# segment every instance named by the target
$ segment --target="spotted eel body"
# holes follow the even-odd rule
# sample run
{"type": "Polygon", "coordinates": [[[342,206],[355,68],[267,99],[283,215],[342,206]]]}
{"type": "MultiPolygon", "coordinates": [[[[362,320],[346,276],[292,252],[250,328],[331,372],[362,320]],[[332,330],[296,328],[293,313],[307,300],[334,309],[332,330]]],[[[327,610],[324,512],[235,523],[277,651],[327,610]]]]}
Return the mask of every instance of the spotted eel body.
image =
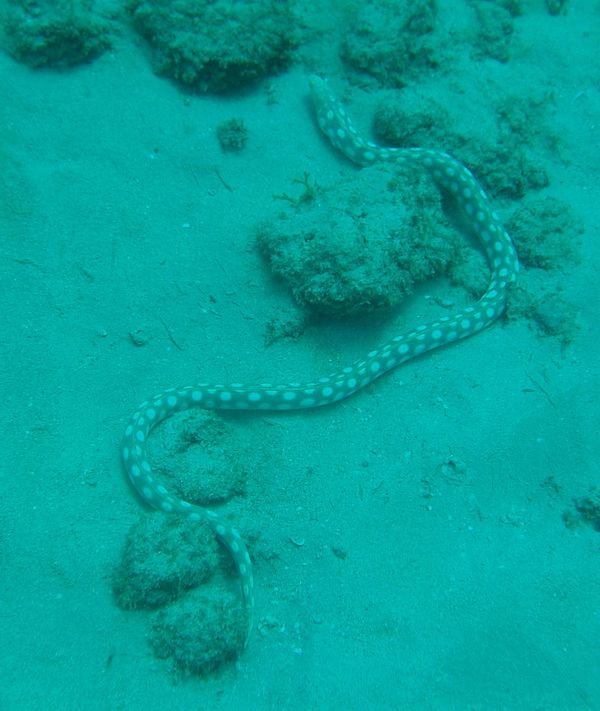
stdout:
{"type": "Polygon", "coordinates": [[[325,81],[313,75],[309,81],[312,99],[320,128],[336,149],[356,164],[366,166],[383,161],[413,165],[428,172],[438,186],[453,196],[466,217],[470,228],[479,240],[487,256],[491,270],[489,286],[477,303],[451,316],[444,316],[396,336],[336,373],[305,383],[247,385],[243,384],[199,384],[166,390],[141,404],[128,423],[122,445],[122,458],[125,470],[134,488],[146,503],[163,512],[179,514],[193,521],[207,521],[218,538],[231,554],[240,577],[243,601],[248,613],[248,635],[252,627],[253,597],[253,578],[251,561],[246,546],[237,530],[214,511],[188,503],[169,491],[155,478],[146,454],[146,439],[157,424],[176,413],[193,408],[213,410],[295,410],[329,405],[348,397],[393,368],[425,352],[474,334],[495,321],[505,308],[508,284],[515,280],[518,270],[518,260],[510,238],[492,208],[486,195],[468,169],[446,153],[420,148],[384,148],[360,138],[342,107],[331,94],[325,81]]]}

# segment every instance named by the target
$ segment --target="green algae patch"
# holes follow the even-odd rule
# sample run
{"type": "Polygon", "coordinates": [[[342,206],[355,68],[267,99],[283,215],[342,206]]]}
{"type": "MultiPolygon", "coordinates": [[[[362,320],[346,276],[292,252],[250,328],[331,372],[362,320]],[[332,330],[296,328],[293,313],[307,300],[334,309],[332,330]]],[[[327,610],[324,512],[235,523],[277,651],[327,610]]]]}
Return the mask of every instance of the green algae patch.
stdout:
{"type": "Polygon", "coordinates": [[[133,0],[129,5],[133,26],[151,47],[153,64],[157,74],[169,77],[195,91],[217,93],[238,89],[254,81],[277,72],[290,64],[293,50],[297,43],[295,24],[289,3],[285,0],[264,0],[256,2],[237,0],[133,0]]]}

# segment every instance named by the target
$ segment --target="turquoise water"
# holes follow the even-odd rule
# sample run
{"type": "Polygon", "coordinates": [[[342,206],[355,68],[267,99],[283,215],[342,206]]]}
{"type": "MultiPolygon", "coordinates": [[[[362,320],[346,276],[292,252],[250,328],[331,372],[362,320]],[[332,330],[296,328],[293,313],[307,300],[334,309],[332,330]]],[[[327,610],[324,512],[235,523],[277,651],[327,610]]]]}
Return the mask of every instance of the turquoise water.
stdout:
{"type": "MultiPolygon", "coordinates": [[[[443,3],[421,30],[413,63],[387,65],[390,38],[382,26],[376,65],[358,66],[356,16],[343,4],[295,5],[297,35],[287,63],[267,69],[269,76],[223,94],[208,94],[152,73],[151,54],[116,2],[97,8],[111,30],[112,46],[93,61],[68,69],[34,68],[0,53],[2,288],[4,322],[2,352],[4,458],[0,534],[2,616],[0,709],[120,709],[600,709],[600,575],[598,569],[598,347],[592,325],[598,301],[597,188],[600,5],[575,1],[558,17],[533,0],[512,18],[501,3],[443,3]],[[133,576],[124,547],[161,581],[190,558],[178,520],[144,509],[128,485],[119,460],[122,433],[139,403],[171,387],[201,383],[306,383],[349,366],[398,334],[454,314],[475,303],[472,290],[487,286],[488,273],[452,204],[441,203],[470,271],[462,280],[454,263],[437,278],[418,283],[400,306],[342,319],[296,305],[285,283],[273,277],[255,245],[258,226],[268,219],[294,233],[318,203],[345,230],[349,212],[369,243],[395,220],[395,207],[366,200],[368,180],[388,190],[374,168],[360,169],[335,152],[320,133],[309,101],[308,76],[324,75],[362,133],[370,140],[371,118],[399,104],[414,121],[415,145],[454,154],[480,178],[501,221],[514,227],[517,246],[529,236],[514,212],[547,196],[561,201],[550,232],[534,210],[533,225],[550,246],[544,267],[526,252],[518,289],[508,294],[508,317],[454,345],[412,358],[347,399],[318,409],[219,414],[214,422],[179,414],[149,437],[150,458],[169,489],[194,476],[200,503],[208,499],[248,545],[254,572],[253,629],[242,650],[247,614],[228,555],[213,542],[210,576],[190,592],[180,582],[150,611],[147,596],[128,608],[115,590],[115,575],[133,576]],[[243,120],[248,139],[240,152],[222,150],[216,127],[233,117],[243,120]],[[223,629],[232,629],[233,660],[217,658],[210,673],[197,659],[213,651],[223,629]],[[316,190],[312,204],[293,204],[307,172],[316,190]],[[182,662],[182,639],[194,631],[198,653],[182,662]],[[338,185],[352,195],[342,205],[338,185]]],[[[393,193],[404,210],[409,182],[393,193]]]]}

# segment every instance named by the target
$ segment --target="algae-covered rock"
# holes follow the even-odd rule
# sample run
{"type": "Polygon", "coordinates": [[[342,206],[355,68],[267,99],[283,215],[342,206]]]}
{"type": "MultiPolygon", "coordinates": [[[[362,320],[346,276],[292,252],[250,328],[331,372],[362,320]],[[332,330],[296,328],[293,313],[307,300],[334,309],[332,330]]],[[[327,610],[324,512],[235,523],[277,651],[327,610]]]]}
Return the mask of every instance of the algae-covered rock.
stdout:
{"type": "Polygon", "coordinates": [[[390,147],[443,146],[444,150],[451,151],[453,145],[448,145],[451,140],[453,127],[447,109],[434,99],[417,95],[410,91],[397,92],[392,96],[386,96],[378,103],[373,118],[373,132],[381,145],[390,147]]]}
{"type": "Polygon", "coordinates": [[[209,578],[217,565],[217,542],[213,532],[206,523],[193,521],[177,516],[167,516],[160,513],[152,513],[143,517],[130,529],[121,559],[113,577],[113,590],[117,602],[123,609],[151,609],[163,606],[179,597],[185,590],[198,586],[209,578]]]}
{"type": "Polygon", "coordinates": [[[541,336],[555,337],[565,347],[572,342],[577,332],[577,318],[579,309],[565,297],[562,289],[555,279],[541,278],[541,274],[537,271],[523,270],[519,276],[518,284],[511,289],[510,297],[508,301],[506,315],[509,320],[526,319],[541,336]]]}
{"type": "Polygon", "coordinates": [[[562,274],[567,269],[580,261],[580,246],[583,224],[573,211],[569,204],[557,198],[546,196],[542,198],[529,200],[516,209],[506,224],[515,245],[519,259],[524,268],[519,276],[518,285],[512,292],[508,303],[507,312],[509,318],[525,317],[536,326],[541,335],[557,337],[563,345],[568,345],[576,336],[578,307],[566,297],[562,283],[562,274]]]}
{"type": "Polygon", "coordinates": [[[600,492],[597,488],[592,486],[586,496],[578,497],[573,499],[574,506],[580,516],[582,521],[590,525],[596,531],[600,532],[600,492]]]}
{"type": "Polygon", "coordinates": [[[318,312],[343,316],[387,309],[399,303],[413,291],[415,283],[451,271],[453,265],[461,262],[465,245],[460,235],[450,227],[441,207],[441,195],[425,175],[398,169],[393,178],[385,168],[374,165],[326,190],[312,187],[314,195],[305,201],[299,198],[273,220],[259,226],[257,233],[258,246],[268,261],[273,272],[288,284],[297,302],[318,312]]]}
{"type": "Polygon", "coordinates": [[[548,187],[549,179],[539,147],[553,149],[559,138],[545,126],[545,119],[549,106],[548,101],[542,98],[510,96],[501,100],[496,108],[496,116],[490,121],[486,131],[476,137],[457,128],[450,112],[435,99],[417,94],[409,89],[404,89],[401,93],[383,98],[375,111],[373,127],[376,136],[381,145],[399,147],[441,147],[468,167],[494,199],[502,198],[521,199],[528,191],[548,187]]]}
{"type": "Polygon", "coordinates": [[[117,604],[123,609],[152,610],[160,608],[151,619],[149,643],[158,658],[172,658],[177,669],[185,673],[203,674],[214,671],[221,665],[235,658],[243,650],[248,630],[248,612],[220,574],[213,575],[218,567],[218,544],[210,527],[204,522],[190,521],[180,516],[166,515],[156,512],[144,516],[130,530],[121,560],[113,576],[113,590],[117,604]]]}
{"type": "Polygon", "coordinates": [[[252,453],[238,443],[231,427],[220,415],[192,409],[176,418],[169,418],[157,427],[148,441],[147,450],[154,469],[164,480],[166,486],[184,500],[205,507],[221,503],[245,492],[246,471],[256,464],[252,453]]]}
{"type": "Polygon", "coordinates": [[[476,22],[478,30],[477,38],[475,42],[476,54],[481,58],[487,57],[506,64],[510,58],[511,40],[514,30],[514,24],[510,10],[500,4],[487,1],[475,4],[476,22]]]}
{"type": "Polygon", "coordinates": [[[519,207],[507,222],[507,228],[513,239],[521,262],[528,267],[547,269],[561,269],[580,260],[580,248],[583,225],[581,221],[574,213],[569,204],[557,198],[546,196],[539,199],[530,200],[519,207]]]}
{"type": "Polygon", "coordinates": [[[239,88],[253,81],[276,72],[289,64],[296,39],[293,17],[287,0],[260,0],[254,3],[243,0],[132,0],[129,4],[133,25],[151,46],[154,66],[157,73],[171,78],[199,92],[222,92],[239,88]]]}
{"type": "Polygon", "coordinates": [[[244,648],[248,626],[247,615],[234,595],[222,589],[217,589],[213,595],[200,590],[194,590],[181,599],[157,613],[151,629],[149,641],[156,656],[164,659],[171,658],[176,668],[183,673],[204,675],[214,671],[223,664],[236,658],[244,648]]]}
{"type": "Polygon", "coordinates": [[[440,62],[438,46],[433,36],[437,11],[435,0],[371,0],[365,3],[359,3],[346,31],[341,46],[341,58],[355,70],[366,73],[376,78],[383,87],[401,87],[420,72],[437,67],[440,62]]]}
{"type": "Polygon", "coordinates": [[[88,0],[38,0],[34,3],[23,0],[11,0],[6,11],[5,31],[7,51],[17,60],[33,67],[65,68],[90,61],[102,54],[110,45],[109,25],[103,20],[92,13],[92,3],[88,0]]]}
{"type": "Polygon", "coordinates": [[[234,118],[221,122],[217,127],[216,131],[217,139],[223,151],[238,153],[243,149],[246,143],[248,135],[248,131],[243,120],[238,118],[234,118]]]}

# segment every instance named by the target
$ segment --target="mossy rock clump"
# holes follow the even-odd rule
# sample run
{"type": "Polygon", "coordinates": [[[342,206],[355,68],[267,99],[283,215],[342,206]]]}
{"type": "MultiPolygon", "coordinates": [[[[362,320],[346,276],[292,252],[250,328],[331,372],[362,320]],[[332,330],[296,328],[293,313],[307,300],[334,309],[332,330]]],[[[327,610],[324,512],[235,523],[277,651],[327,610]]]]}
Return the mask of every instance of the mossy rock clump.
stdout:
{"type": "Polygon", "coordinates": [[[575,529],[584,524],[591,526],[593,530],[600,532],[600,491],[596,486],[591,486],[588,492],[585,496],[577,497],[573,498],[573,508],[565,510],[563,514],[563,520],[568,529],[575,529]]]}
{"type": "Polygon", "coordinates": [[[220,574],[218,545],[214,533],[205,522],[190,521],[180,516],[162,514],[157,512],[146,515],[130,529],[121,560],[113,576],[113,590],[117,604],[123,609],[152,610],[149,641],[154,654],[160,659],[171,658],[177,670],[187,674],[203,674],[216,671],[220,666],[237,657],[244,647],[249,627],[248,612],[220,574]]]}
{"type": "Polygon", "coordinates": [[[181,599],[156,614],[149,637],[150,644],[156,656],[162,659],[172,659],[177,670],[184,674],[205,675],[215,671],[224,664],[235,659],[244,648],[248,629],[247,613],[240,605],[236,596],[218,587],[213,595],[200,590],[194,590],[181,599]]]}
{"type": "Polygon", "coordinates": [[[212,531],[206,523],[191,521],[179,516],[151,513],[144,516],[130,529],[120,562],[113,576],[113,591],[118,605],[124,609],[152,609],[163,606],[176,599],[185,591],[195,587],[206,581],[217,567],[218,557],[218,544],[212,531]]]}
{"type": "Polygon", "coordinates": [[[527,201],[515,211],[506,223],[506,227],[514,242],[520,262],[524,268],[521,272],[516,286],[512,290],[507,309],[508,318],[524,317],[536,325],[541,334],[558,338],[563,345],[571,343],[577,333],[577,316],[580,309],[569,301],[564,292],[562,273],[580,261],[580,247],[583,225],[568,203],[550,196],[527,201]]]}
{"type": "Polygon", "coordinates": [[[523,270],[519,276],[517,285],[512,287],[507,304],[506,316],[510,320],[526,319],[537,331],[542,336],[555,337],[564,346],[568,346],[575,338],[577,331],[577,317],[580,310],[564,296],[563,289],[554,281],[536,270],[523,270]]]}
{"type": "Polygon", "coordinates": [[[246,471],[253,466],[254,458],[248,450],[237,443],[232,427],[218,414],[197,410],[191,410],[175,418],[170,418],[157,426],[147,444],[148,455],[155,471],[165,482],[167,488],[189,503],[206,507],[225,502],[234,496],[245,494],[246,471]]]}
{"type": "Polygon", "coordinates": [[[435,98],[424,96],[407,88],[398,95],[386,97],[380,101],[374,115],[373,127],[376,138],[381,145],[395,147],[428,147],[441,148],[470,168],[493,198],[521,199],[530,191],[547,187],[550,181],[541,156],[541,150],[555,152],[558,138],[545,124],[545,117],[550,105],[544,98],[510,96],[498,103],[495,117],[491,116],[488,124],[475,135],[457,129],[455,120],[446,107],[441,106],[435,98]]]}
{"type": "MultiPolygon", "coordinates": [[[[196,522],[183,515],[152,512],[145,515],[130,530],[119,562],[112,576],[112,586],[116,603],[124,609],[160,611],[153,616],[150,641],[153,650],[158,658],[172,658],[177,669],[187,674],[207,674],[237,656],[244,646],[248,630],[250,612],[230,589],[230,577],[235,574],[229,555],[220,546],[213,530],[204,518],[196,522]]],[[[232,447],[232,427],[217,415],[193,410],[159,423],[148,442],[148,455],[156,475],[164,477],[166,487],[181,498],[205,506],[227,500],[243,489],[246,471],[241,462],[251,469],[254,461],[247,451],[232,447]]]]}
{"type": "Polygon", "coordinates": [[[437,11],[435,0],[371,0],[370,2],[357,4],[359,8],[351,19],[341,44],[341,58],[353,69],[373,76],[383,87],[401,87],[420,73],[437,67],[440,63],[438,41],[434,34],[437,11]]]}
{"type": "Polygon", "coordinates": [[[567,266],[579,262],[581,258],[580,254],[581,236],[584,230],[582,222],[574,213],[569,204],[562,200],[549,196],[543,198],[530,200],[517,209],[507,222],[506,226],[513,239],[520,261],[528,267],[550,270],[555,269],[561,270],[567,266]]]}
{"type": "Polygon", "coordinates": [[[416,94],[409,90],[404,90],[391,96],[387,96],[379,102],[373,116],[373,131],[379,143],[384,146],[393,147],[426,147],[443,146],[445,150],[452,150],[448,144],[449,137],[452,133],[452,124],[447,109],[435,99],[416,94]]]}
{"type": "Polygon", "coordinates": [[[459,233],[451,228],[442,209],[440,193],[427,177],[417,171],[397,169],[392,178],[385,168],[375,166],[363,169],[351,178],[343,179],[326,191],[311,184],[311,198],[292,201],[286,194],[277,196],[290,202],[290,208],[257,228],[257,243],[274,273],[286,282],[298,303],[315,311],[331,315],[344,316],[389,309],[411,294],[417,282],[451,272],[454,266],[464,260],[465,243],[459,233]]]}
{"type": "Polygon", "coordinates": [[[131,0],[129,5],[133,26],[146,40],[152,48],[154,68],[157,73],[171,78],[196,91],[217,93],[238,89],[256,80],[279,71],[290,63],[293,50],[297,43],[294,20],[287,0],[260,0],[256,2],[241,0],[131,0]]]}
{"type": "Polygon", "coordinates": [[[217,127],[216,131],[217,139],[223,151],[228,152],[233,152],[238,153],[243,149],[246,143],[248,135],[248,131],[243,120],[238,118],[231,118],[220,123],[217,127]]]}
{"type": "Polygon", "coordinates": [[[39,0],[35,3],[18,0],[14,0],[7,6],[5,23],[6,49],[18,61],[36,68],[45,67],[62,69],[91,61],[101,55],[111,44],[108,24],[91,12],[92,3],[85,0],[39,0]]]}
{"type": "Polygon", "coordinates": [[[474,45],[476,54],[480,59],[487,58],[503,63],[508,62],[510,58],[511,42],[514,30],[513,13],[502,4],[497,4],[493,2],[486,1],[475,5],[476,24],[478,32],[474,45]]]}

